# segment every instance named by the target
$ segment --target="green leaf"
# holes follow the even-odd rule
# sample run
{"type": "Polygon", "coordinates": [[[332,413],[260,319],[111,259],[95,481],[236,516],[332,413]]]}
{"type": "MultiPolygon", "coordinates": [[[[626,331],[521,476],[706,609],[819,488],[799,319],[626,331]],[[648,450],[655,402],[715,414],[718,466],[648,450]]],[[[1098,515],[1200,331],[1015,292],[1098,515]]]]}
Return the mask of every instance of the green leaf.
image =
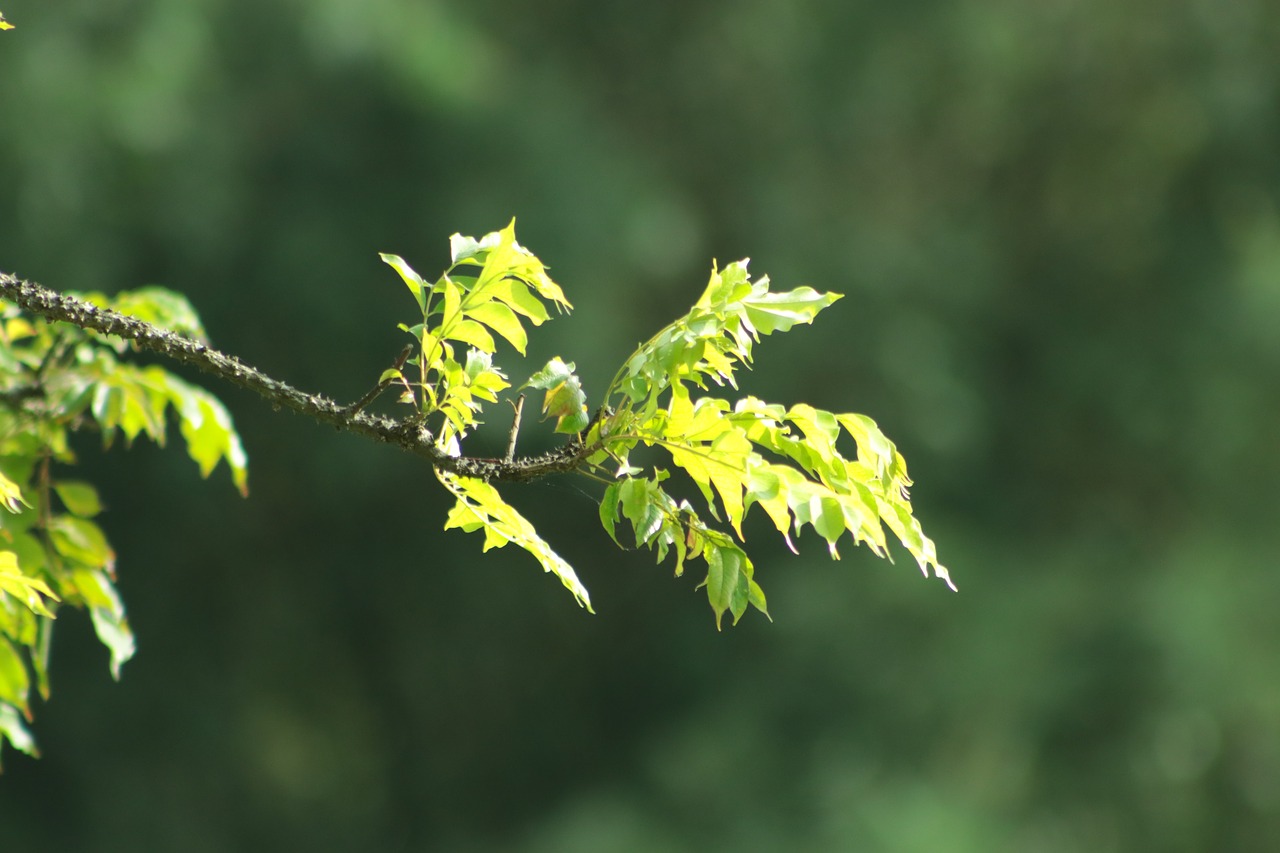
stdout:
{"type": "Polygon", "coordinates": [[[90,518],[100,513],[102,508],[97,491],[91,484],[81,481],[55,481],[53,487],[57,495],[69,512],[83,518],[90,518]]]}
{"type": "Polygon", "coordinates": [[[511,308],[499,301],[483,303],[467,311],[469,317],[487,326],[510,343],[520,354],[524,355],[527,342],[527,336],[518,318],[511,308]]]}
{"type": "Polygon", "coordinates": [[[72,572],[72,580],[87,606],[98,638],[110,651],[110,670],[114,679],[119,681],[121,668],[136,652],[136,644],[117,590],[105,571],[81,569],[72,572]]]}
{"type": "Polygon", "coordinates": [[[116,311],[135,317],[151,324],[197,340],[207,342],[207,335],[197,312],[184,295],[159,286],[150,286],[118,293],[109,303],[116,311]]]}
{"type": "Polygon", "coordinates": [[[24,724],[21,715],[16,707],[0,701],[0,736],[7,740],[18,750],[33,757],[40,757],[34,739],[24,724]]]}
{"type": "Polygon", "coordinates": [[[165,425],[164,414],[168,400],[164,389],[168,376],[161,368],[152,366],[141,370],[131,365],[117,365],[93,387],[90,411],[103,429],[104,444],[109,444],[114,430],[118,428],[125,435],[126,443],[131,443],[141,432],[163,447],[165,439],[165,425]]]}
{"type": "Polygon", "coordinates": [[[46,600],[55,602],[61,600],[41,579],[25,574],[20,567],[17,554],[12,551],[0,551],[0,601],[6,596],[14,598],[33,613],[53,619],[54,614],[46,604],[46,600]]]}
{"type": "Polygon", "coordinates": [[[491,291],[495,299],[505,304],[513,311],[526,317],[536,326],[548,320],[549,316],[542,302],[530,292],[529,287],[521,281],[511,278],[506,278],[494,283],[491,287],[491,291]]]}
{"type": "Polygon", "coordinates": [[[602,525],[610,537],[618,546],[622,547],[616,535],[616,524],[620,499],[621,483],[615,482],[610,484],[606,489],[599,508],[599,513],[602,525]]]}
{"type": "Polygon", "coordinates": [[[459,528],[467,532],[484,529],[486,534],[484,550],[513,543],[532,554],[547,572],[555,574],[583,607],[592,612],[589,595],[572,568],[539,536],[531,523],[504,501],[493,486],[479,479],[459,476],[437,470],[436,477],[457,498],[457,503],[446,520],[445,529],[459,528]]]}
{"type": "Polygon", "coordinates": [[[218,399],[203,389],[185,382],[170,375],[167,379],[167,387],[172,401],[179,414],[181,433],[186,443],[188,454],[198,465],[202,477],[208,477],[220,460],[225,460],[230,468],[233,481],[242,495],[247,495],[247,457],[229,413],[218,399]]]}
{"type": "Polygon", "coordinates": [[[22,506],[32,506],[25,499],[18,484],[11,480],[0,471],[0,503],[10,512],[16,513],[21,511],[22,506]]]}
{"type": "MultiPolygon", "coordinates": [[[[482,270],[477,278],[476,291],[481,290],[511,273],[519,258],[520,252],[515,240],[514,226],[516,221],[512,219],[508,225],[497,234],[497,239],[485,256],[482,270]]],[[[491,238],[493,234],[486,237],[491,238]]]]}
{"type": "Polygon", "coordinates": [[[6,638],[0,636],[0,703],[10,705],[18,709],[29,719],[30,713],[28,701],[30,689],[30,678],[26,666],[18,649],[6,638]]]}
{"type": "Polygon", "coordinates": [[[838,541],[845,531],[845,519],[843,509],[840,502],[835,497],[821,497],[816,499],[816,504],[810,504],[811,522],[814,528],[823,538],[827,540],[830,553],[833,559],[839,558],[836,546],[838,541]]]}
{"type": "Polygon", "coordinates": [[[50,520],[48,524],[48,531],[51,543],[56,551],[65,558],[85,566],[97,569],[101,568],[109,572],[113,570],[116,556],[99,526],[93,522],[86,519],[68,515],[59,515],[50,520]]]}
{"type": "Polygon", "coordinates": [[[586,399],[579,380],[574,373],[575,365],[571,362],[566,364],[557,356],[551,360],[525,383],[521,388],[532,388],[546,391],[542,407],[543,416],[557,417],[555,432],[575,434],[586,428],[590,420],[585,403],[586,399]]]}
{"type": "MultiPolygon", "coordinates": [[[[483,243],[470,237],[455,233],[450,237],[451,259],[456,264],[470,260],[487,248],[483,243]]],[[[496,243],[498,236],[497,231],[486,235],[485,241],[491,246],[496,243]]]]}
{"type": "Polygon", "coordinates": [[[486,353],[493,353],[497,347],[490,333],[479,323],[468,319],[463,319],[449,326],[447,332],[442,333],[443,337],[464,342],[486,353]]]}
{"type": "Polygon", "coordinates": [[[754,580],[750,580],[748,588],[748,599],[751,605],[761,612],[771,621],[772,621],[767,609],[767,603],[765,595],[762,589],[754,580]]]}
{"type": "Polygon", "coordinates": [[[785,332],[797,324],[809,324],[820,311],[841,298],[842,294],[830,293],[820,293],[809,287],[802,287],[787,292],[773,293],[768,292],[768,277],[762,277],[753,290],[752,295],[743,300],[747,318],[756,331],[766,335],[775,332],[785,332]]]}
{"type": "Polygon", "coordinates": [[[749,580],[743,573],[748,564],[742,551],[732,546],[707,547],[706,556],[708,571],[706,583],[708,599],[715,614],[717,629],[721,629],[721,618],[726,610],[732,611],[735,625],[745,610],[748,598],[749,580]]]}
{"type": "Polygon", "coordinates": [[[619,497],[624,517],[631,522],[635,535],[636,547],[641,547],[649,543],[662,527],[664,505],[672,502],[656,481],[642,478],[628,478],[619,485],[619,497]]]}
{"type": "Polygon", "coordinates": [[[426,295],[430,288],[424,280],[398,255],[384,253],[380,253],[380,257],[384,262],[393,267],[413,294],[420,310],[426,312],[426,295]]]}

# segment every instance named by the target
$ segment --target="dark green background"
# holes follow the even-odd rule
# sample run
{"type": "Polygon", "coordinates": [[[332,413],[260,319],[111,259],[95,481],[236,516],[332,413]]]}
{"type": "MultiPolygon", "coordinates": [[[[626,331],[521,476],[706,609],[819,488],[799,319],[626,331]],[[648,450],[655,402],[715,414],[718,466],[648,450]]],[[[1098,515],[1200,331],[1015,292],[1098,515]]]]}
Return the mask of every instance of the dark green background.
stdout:
{"type": "MultiPolygon", "coordinates": [[[[621,358],[697,298],[711,264],[747,256],[782,289],[806,284],[847,294],[813,326],[761,345],[747,392],[874,416],[911,461],[917,509],[961,592],[850,547],[836,564],[811,534],[791,560],[764,523],[748,533],[775,624],[755,615],[717,635],[705,597],[644,554],[613,549],[576,480],[507,490],[590,586],[599,616],[588,616],[522,552],[480,554],[480,538],[441,532],[446,500],[421,461],[297,418],[222,386],[250,454],[252,498],[240,501],[222,470],[204,484],[178,448],[100,452],[88,435],[81,456],[100,484],[140,652],[115,685],[83,615],[64,614],[53,653],[54,701],[38,709],[39,762],[8,750],[0,783],[0,850],[901,851],[1269,851],[1280,836],[1280,389],[1280,7],[1269,0],[878,3],[818,0],[623,3],[375,0],[2,0],[14,30],[0,34],[0,267],[58,289],[116,289],[159,282],[189,294],[218,345],[275,376],[345,401],[362,395],[400,348],[413,301],[376,252],[399,252],[426,274],[444,267],[450,233],[484,234],[517,216],[519,238],[549,264],[578,310],[535,335],[529,365],[500,359],[517,383],[554,353],[577,362],[587,390],[599,394],[621,358]]],[[[547,429],[526,425],[524,448],[551,446],[547,429]]]]}

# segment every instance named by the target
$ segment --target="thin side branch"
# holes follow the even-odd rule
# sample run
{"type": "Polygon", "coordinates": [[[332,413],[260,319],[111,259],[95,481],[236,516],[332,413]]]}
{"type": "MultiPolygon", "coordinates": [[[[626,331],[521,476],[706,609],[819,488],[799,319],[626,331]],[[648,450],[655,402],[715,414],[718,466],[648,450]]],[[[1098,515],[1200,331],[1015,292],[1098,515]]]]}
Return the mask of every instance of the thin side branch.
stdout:
{"type": "Polygon", "coordinates": [[[321,423],[387,443],[427,460],[438,469],[462,475],[497,481],[526,481],[573,470],[598,447],[584,447],[576,437],[561,448],[539,456],[516,459],[498,459],[448,456],[435,445],[432,433],[415,417],[399,419],[365,413],[359,404],[344,407],[325,396],[303,392],[209,346],[120,313],[94,306],[77,298],[56,292],[0,271],[0,297],[48,321],[62,321],[84,329],[130,340],[139,348],[194,367],[261,396],[274,407],[288,409],[321,423]]]}
{"type": "MultiPolygon", "coordinates": [[[[378,396],[395,381],[395,377],[389,376],[383,379],[359,400],[345,408],[345,411],[350,414],[358,413],[376,400],[378,396]]],[[[393,364],[393,370],[400,371],[412,351],[412,345],[406,345],[393,364]]]]}
{"type": "Polygon", "coordinates": [[[504,459],[508,463],[514,460],[517,443],[517,438],[522,416],[522,412],[525,399],[525,394],[520,394],[513,405],[514,411],[513,422],[509,435],[507,450],[504,459]]]}

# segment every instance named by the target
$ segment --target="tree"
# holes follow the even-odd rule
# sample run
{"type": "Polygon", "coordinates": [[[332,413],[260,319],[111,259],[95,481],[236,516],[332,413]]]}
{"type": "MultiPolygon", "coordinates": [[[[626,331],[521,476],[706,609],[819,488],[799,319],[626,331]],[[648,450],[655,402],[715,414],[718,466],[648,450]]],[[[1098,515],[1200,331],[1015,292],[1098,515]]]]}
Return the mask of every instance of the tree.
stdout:
{"type": "Polygon", "coordinates": [[[736,389],[735,370],[749,365],[758,338],[805,324],[841,297],[806,287],[772,293],[767,276],[751,280],[746,259],[713,271],[697,304],[640,346],[623,362],[591,414],[573,363],[554,357],[519,387],[543,392],[540,410],[567,439],[558,450],[539,456],[516,456],[525,394],[516,396],[506,453],[501,459],[466,456],[461,444],[512,383],[493,359],[499,337],[524,356],[528,323],[537,326],[572,306],[539,259],[516,241],[513,223],[478,240],[454,234],[450,265],[436,281],[425,280],[400,256],[382,254],[411,292],[421,319],[399,327],[413,339],[367,394],[348,406],[288,386],[209,346],[199,317],[184,296],[156,287],[117,294],[60,295],[5,273],[0,279],[0,487],[0,634],[0,734],[26,753],[37,751],[29,731],[31,686],[48,699],[48,649],[60,605],[88,608],[98,637],[110,651],[113,677],[134,652],[134,639],[114,582],[115,555],[95,518],[102,509],[93,485],[60,475],[75,462],[70,433],[97,428],[107,446],[121,434],[127,444],[142,434],[163,445],[170,410],[203,477],[225,460],[237,489],[247,495],[247,458],[226,408],[213,395],[161,368],[122,360],[131,348],[155,352],[256,392],[273,404],[421,455],[456,502],[443,527],[484,533],[483,551],[513,543],[528,552],[590,611],[590,597],[574,571],[493,485],[573,472],[601,484],[600,522],[617,545],[650,548],[660,562],[673,555],[675,576],[701,559],[706,592],[718,629],[726,612],[735,624],[751,606],[768,616],[767,600],[744,547],[743,516],[757,503],[794,552],[791,536],[809,525],[826,541],[832,559],[844,534],[888,558],[887,528],[920,565],[955,588],[911,509],[906,461],[869,417],[833,413],[802,404],[786,407],[747,396],[733,402],[706,394],[709,384],[736,389]],[[367,411],[391,387],[411,412],[397,419],[367,411]],[[673,495],[666,484],[677,468],[702,496],[701,506],[673,495]],[[629,536],[617,529],[622,518],[632,527],[629,536]]]}

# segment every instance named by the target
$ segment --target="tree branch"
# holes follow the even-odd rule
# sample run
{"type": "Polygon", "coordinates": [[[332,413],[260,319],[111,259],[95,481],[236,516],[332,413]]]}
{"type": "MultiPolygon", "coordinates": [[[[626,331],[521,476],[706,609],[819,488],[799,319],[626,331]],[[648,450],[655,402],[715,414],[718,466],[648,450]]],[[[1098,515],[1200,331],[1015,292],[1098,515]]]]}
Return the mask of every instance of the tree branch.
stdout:
{"type": "Polygon", "coordinates": [[[359,406],[343,406],[322,395],[305,393],[209,346],[112,310],[102,309],[77,298],[56,292],[0,271],[0,297],[48,321],[62,321],[87,330],[128,339],[138,347],[201,370],[261,396],[277,409],[282,407],[341,430],[352,432],[393,445],[427,460],[438,469],[462,475],[500,481],[529,481],[552,474],[569,472],[598,447],[586,447],[575,437],[560,448],[540,456],[515,459],[498,459],[448,456],[435,445],[433,435],[417,417],[398,419],[364,413],[359,406]]]}

